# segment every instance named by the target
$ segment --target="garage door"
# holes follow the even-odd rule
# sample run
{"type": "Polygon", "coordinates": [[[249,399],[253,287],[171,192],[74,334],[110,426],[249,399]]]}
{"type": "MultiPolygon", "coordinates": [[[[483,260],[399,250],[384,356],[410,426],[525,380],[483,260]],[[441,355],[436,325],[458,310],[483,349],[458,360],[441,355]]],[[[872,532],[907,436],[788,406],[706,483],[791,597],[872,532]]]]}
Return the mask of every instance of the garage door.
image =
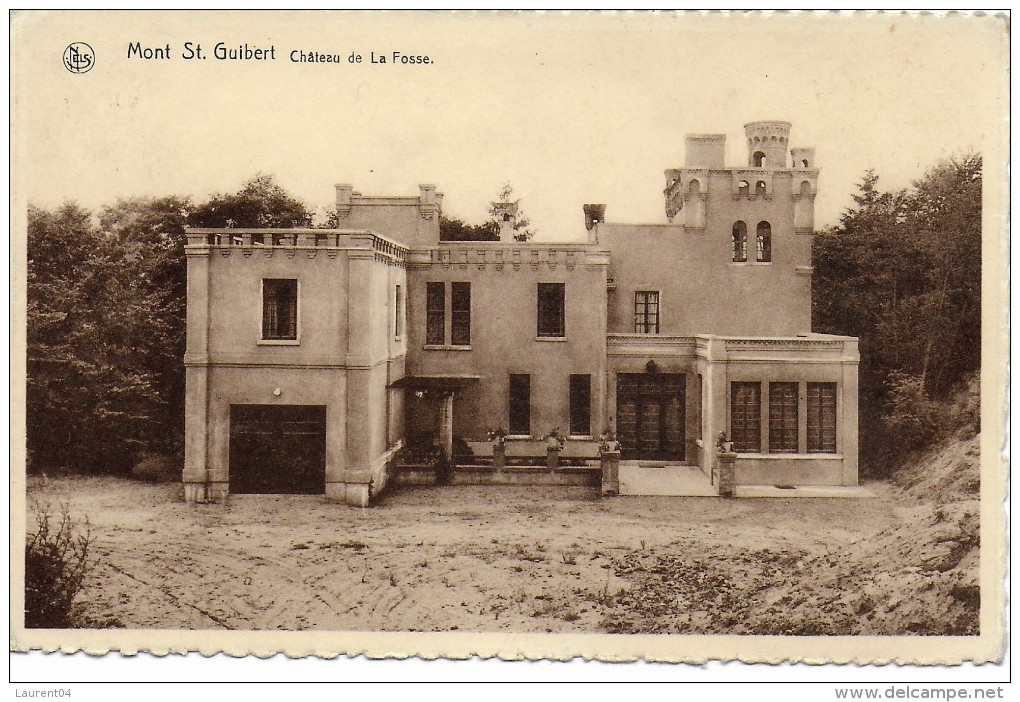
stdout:
{"type": "Polygon", "coordinates": [[[323,494],[325,490],[325,448],[326,408],[322,406],[290,405],[231,405],[230,412],[229,488],[231,493],[254,494],[323,494]]]}

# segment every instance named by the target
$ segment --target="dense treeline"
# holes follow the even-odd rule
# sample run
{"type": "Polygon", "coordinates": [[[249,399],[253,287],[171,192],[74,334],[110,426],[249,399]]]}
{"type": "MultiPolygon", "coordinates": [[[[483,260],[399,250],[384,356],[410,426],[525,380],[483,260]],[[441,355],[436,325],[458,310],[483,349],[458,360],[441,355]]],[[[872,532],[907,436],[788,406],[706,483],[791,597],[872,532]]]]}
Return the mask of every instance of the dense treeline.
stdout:
{"type": "Polygon", "coordinates": [[[273,182],[270,176],[258,175],[235,194],[217,195],[198,205],[179,197],[127,199],[92,213],[70,202],[52,211],[28,207],[27,318],[27,444],[30,470],[70,469],[88,472],[127,471],[142,451],[178,452],[183,440],[186,287],[185,226],[289,227],[310,225],[312,213],[273,182]]]}
{"type": "MultiPolygon", "coordinates": [[[[124,199],[94,214],[70,202],[53,210],[28,208],[27,418],[30,471],[66,468],[88,472],[127,471],[142,451],[178,452],[183,440],[186,267],[184,252],[186,226],[288,227],[312,225],[312,212],[262,174],[233,194],[216,195],[199,205],[178,197],[124,199]]],[[[981,200],[981,157],[968,156],[939,164],[906,191],[880,193],[876,174],[868,172],[840,224],[814,238],[813,323],[815,330],[861,337],[861,420],[862,466],[875,474],[889,468],[903,451],[927,443],[940,426],[939,402],[980,362],[981,200]]],[[[449,240],[494,237],[495,223],[474,226],[448,220],[444,225],[449,240]]],[[[531,233],[508,193],[500,201],[512,203],[521,237],[531,233]]]]}
{"type": "Polygon", "coordinates": [[[814,237],[813,330],[860,336],[860,428],[862,469],[875,475],[887,474],[906,453],[929,443],[948,422],[939,403],[980,365],[981,303],[981,225],[982,157],[972,154],[939,163],[908,189],[881,193],[875,172],[867,171],[854,198],[854,205],[842,215],[840,224],[814,237]]]}

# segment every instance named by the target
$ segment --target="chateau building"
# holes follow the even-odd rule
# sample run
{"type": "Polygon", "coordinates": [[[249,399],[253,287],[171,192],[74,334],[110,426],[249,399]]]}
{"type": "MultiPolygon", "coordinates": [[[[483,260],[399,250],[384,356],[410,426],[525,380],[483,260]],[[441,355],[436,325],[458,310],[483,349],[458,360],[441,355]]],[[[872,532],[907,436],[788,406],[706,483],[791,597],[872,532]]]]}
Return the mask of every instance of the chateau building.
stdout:
{"type": "Polygon", "coordinates": [[[716,465],[719,435],[733,444],[737,485],[857,485],[857,339],[811,333],[811,244],[818,173],[813,149],[789,147],[789,122],[767,121],[746,124],[747,165],[725,166],[723,135],[688,135],[684,167],[666,170],[665,224],[618,224],[605,221],[606,205],[584,205],[585,241],[519,243],[505,224],[498,242],[444,242],[438,235],[443,196],[428,184],[414,197],[369,197],[338,184],[336,198],[341,230],[193,229],[188,232],[188,312],[185,489],[188,500],[217,499],[234,492],[308,492],[363,506],[383,488],[400,450],[425,445],[451,456],[456,439],[482,441],[496,427],[522,441],[556,432],[576,444],[597,445],[605,432],[618,435],[623,459],[697,466],[709,476],[716,465]]]}

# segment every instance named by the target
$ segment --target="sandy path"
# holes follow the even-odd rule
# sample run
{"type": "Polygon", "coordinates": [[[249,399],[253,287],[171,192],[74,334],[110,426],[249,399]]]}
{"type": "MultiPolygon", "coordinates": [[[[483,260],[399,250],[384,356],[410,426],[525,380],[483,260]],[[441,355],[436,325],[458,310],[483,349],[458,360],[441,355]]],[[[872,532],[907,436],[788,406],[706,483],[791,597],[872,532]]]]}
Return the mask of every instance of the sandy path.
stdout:
{"type": "Polygon", "coordinates": [[[403,489],[384,497],[378,506],[363,511],[305,496],[237,496],[224,506],[183,504],[178,485],[156,485],[111,478],[31,479],[29,497],[47,503],[67,502],[73,515],[90,519],[97,565],[84,598],[89,617],[127,627],[345,630],[604,631],[608,608],[632,583],[617,574],[620,562],[660,552],[723,562],[736,579],[746,572],[763,578],[761,563],[780,553],[799,559],[856,541],[899,523],[911,506],[899,493],[880,483],[871,487],[880,497],[869,500],[808,499],[726,500],[715,498],[599,497],[595,490],[579,488],[465,486],[403,489]]]}

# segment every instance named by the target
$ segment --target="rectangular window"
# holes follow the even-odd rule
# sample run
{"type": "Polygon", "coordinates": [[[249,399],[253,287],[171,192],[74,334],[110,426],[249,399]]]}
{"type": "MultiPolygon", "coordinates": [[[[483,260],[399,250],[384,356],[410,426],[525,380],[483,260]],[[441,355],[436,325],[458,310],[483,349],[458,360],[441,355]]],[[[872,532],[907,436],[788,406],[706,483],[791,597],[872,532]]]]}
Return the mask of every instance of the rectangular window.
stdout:
{"type": "Polygon", "coordinates": [[[439,282],[428,282],[426,292],[427,315],[426,324],[426,344],[433,345],[443,345],[445,341],[445,283],[439,282]]]}
{"type": "Polygon", "coordinates": [[[591,393],[591,376],[586,374],[571,374],[569,380],[570,422],[569,431],[570,435],[590,435],[591,393]]]}
{"type": "Polygon", "coordinates": [[[761,388],[760,383],[747,382],[733,382],[731,386],[731,438],[735,451],[742,452],[759,452],[761,448],[760,408],[761,396],[761,388]]]}
{"type": "Polygon", "coordinates": [[[796,453],[798,449],[798,382],[778,382],[769,384],[769,452],[779,452],[796,453]]]}
{"type": "Polygon", "coordinates": [[[451,286],[451,345],[470,345],[471,341],[470,327],[471,323],[471,287],[469,282],[453,282],[451,286]]]}
{"type": "Polygon", "coordinates": [[[400,285],[395,285],[394,306],[394,336],[399,339],[402,335],[403,329],[403,291],[400,285]]]}
{"type": "Polygon", "coordinates": [[[659,334],[659,293],[655,291],[636,291],[635,296],[635,333],[654,334],[659,334]]]}
{"type": "Polygon", "coordinates": [[[807,383],[807,452],[824,453],[836,453],[836,383],[807,383]]]}
{"type": "Polygon", "coordinates": [[[263,279],[263,307],[262,340],[297,340],[297,280],[291,279],[263,279]]]}
{"type": "Polygon", "coordinates": [[[537,335],[541,337],[555,337],[560,338],[565,337],[565,283],[538,283],[538,312],[537,335]]]}
{"type": "Polygon", "coordinates": [[[509,430],[510,434],[531,435],[530,391],[530,375],[522,374],[511,374],[510,379],[509,406],[509,430]]]}

